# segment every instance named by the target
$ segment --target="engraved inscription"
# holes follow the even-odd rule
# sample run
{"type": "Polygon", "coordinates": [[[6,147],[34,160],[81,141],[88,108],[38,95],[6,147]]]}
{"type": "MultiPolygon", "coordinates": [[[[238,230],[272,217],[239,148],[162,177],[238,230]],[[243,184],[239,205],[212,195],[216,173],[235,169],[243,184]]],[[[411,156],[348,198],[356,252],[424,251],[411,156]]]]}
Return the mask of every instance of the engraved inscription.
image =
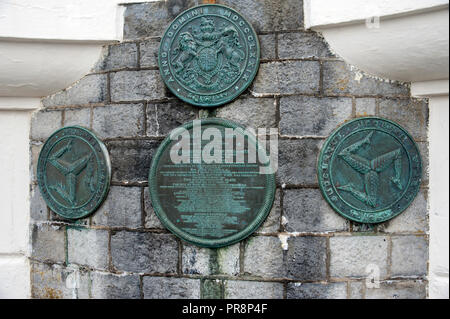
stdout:
{"type": "MultiPolygon", "coordinates": [[[[248,236],[257,229],[266,217],[272,206],[275,189],[275,183],[274,174],[261,174],[259,163],[249,163],[248,148],[244,150],[244,161],[240,162],[235,159],[242,156],[239,151],[230,152],[221,152],[220,160],[206,163],[203,157],[197,158],[195,152],[190,153],[190,160],[185,163],[174,164],[171,159],[171,148],[178,142],[166,138],[161,146],[152,164],[149,180],[150,195],[156,213],[166,227],[184,240],[205,247],[220,247],[232,244],[248,236]],[[234,159],[231,163],[224,160],[231,155],[234,159]]],[[[201,129],[202,133],[207,130],[218,129],[224,137],[227,128],[234,128],[235,124],[231,122],[217,119],[202,120],[201,129]]],[[[255,138],[246,135],[246,144],[256,143],[255,138]]],[[[202,140],[199,146],[205,150],[210,140],[202,140]]],[[[190,123],[185,126],[189,133],[193,133],[193,125],[190,123]]],[[[195,134],[190,134],[193,144],[195,134]]],[[[235,144],[240,136],[235,136],[235,144]]],[[[226,143],[224,139],[222,146],[226,143]]]]}

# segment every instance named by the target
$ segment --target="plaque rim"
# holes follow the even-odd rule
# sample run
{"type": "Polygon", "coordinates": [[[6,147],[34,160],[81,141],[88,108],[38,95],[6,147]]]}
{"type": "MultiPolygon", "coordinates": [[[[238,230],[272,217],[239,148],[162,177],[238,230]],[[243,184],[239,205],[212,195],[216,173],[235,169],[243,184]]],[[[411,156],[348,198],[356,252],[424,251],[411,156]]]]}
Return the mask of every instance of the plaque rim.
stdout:
{"type": "Polygon", "coordinates": [[[182,12],[176,16],[166,28],[161,38],[161,41],[158,50],[158,69],[164,84],[170,91],[174,96],[178,98],[184,102],[197,107],[206,108],[216,108],[230,103],[234,101],[248,89],[253,83],[259,71],[260,66],[261,62],[261,47],[258,34],[251,23],[241,13],[234,9],[228,6],[220,4],[202,4],[187,9],[182,12]],[[255,36],[256,48],[256,66],[255,70],[251,74],[247,83],[238,90],[237,93],[233,94],[232,97],[220,102],[210,103],[206,104],[198,103],[178,94],[178,93],[169,86],[164,76],[161,75],[162,71],[161,52],[163,42],[166,37],[169,30],[176,21],[183,15],[192,10],[197,9],[203,7],[221,7],[229,10],[241,17],[242,17],[245,22],[247,22],[251,30],[255,36]]]}
{"type": "MultiPolygon", "coordinates": [[[[341,216],[354,222],[366,224],[381,224],[397,217],[408,209],[414,201],[419,193],[423,178],[423,160],[418,146],[416,142],[409,132],[403,127],[400,124],[385,118],[374,116],[367,116],[363,117],[359,117],[343,123],[333,130],[331,134],[326,139],[320,151],[317,163],[317,176],[321,193],[327,203],[333,210],[333,211],[341,216]],[[410,139],[420,159],[419,167],[420,171],[419,175],[418,184],[414,190],[414,194],[404,207],[388,217],[380,219],[376,221],[362,221],[346,214],[339,210],[327,194],[323,186],[323,179],[321,167],[325,153],[326,150],[333,139],[339,132],[342,129],[346,126],[361,120],[381,120],[397,127],[410,139]]],[[[412,187],[410,178],[408,182],[408,188],[412,187]]],[[[409,163],[411,162],[410,155],[408,152],[409,163]]],[[[403,144],[400,145],[404,148],[403,144]]]]}
{"type": "MultiPolygon", "coordinates": [[[[235,234],[221,239],[204,239],[187,233],[178,228],[168,219],[166,214],[162,208],[159,200],[157,194],[156,176],[158,163],[163,153],[172,141],[169,134],[158,147],[157,151],[153,157],[149,173],[149,192],[152,206],[155,213],[163,225],[173,234],[179,238],[189,243],[205,248],[220,248],[232,245],[241,241],[247,238],[251,235],[264,223],[271,211],[274,203],[276,192],[276,179],[275,174],[266,174],[266,178],[267,184],[265,190],[265,201],[252,223],[247,227],[235,234]]],[[[235,129],[239,128],[244,130],[245,127],[235,122],[226,119],[214,118],[207,118],[205,119],[199,119],[202,125],[207,125],[211,124],[220,125],[235,129]]],[[[194,120],[175,128],[172,132],[182,128],[189,130],[193,127],[194,120]]],[[[254,135],[249,135],[249,141],[258,145],[257,139],[254,135]]]]}
{"type": "Polygon", "coordinates": [[[36,176],[39,189],[40,189],[41,195],[44,200],[49,208],[56,214],[65,219],[70,220],[79,220],[87,217],[95,213],[105,201],[109,192],[111,184],[112,175],[111,173],[112,169],[110,157],[108,150],[104,143],[90,130],[84,127],[76,125],[72,125],[70,126],[66,126],[56,130],[48,137],[43,145],[41,150],[39,154],[36,171],[36,176]],[[101,200],[99,200],[94,207],[89,210],[85,213],[75,217],[67,215],[63,212],[58,211],[52,202],[44,195],[43,188],[45,184],[39,176],[44,173],[40,167],[43,162],[47,163],[47,158],[44,158],[44,150],[47,144],[54,136],[67,129],[78,129],[83,131],[92,136],[95,141],[98,145],[102,152],[100,153],[103,155],[105,164],[106,172],[106,177],[102,192],[101,193],[101,200]]]}

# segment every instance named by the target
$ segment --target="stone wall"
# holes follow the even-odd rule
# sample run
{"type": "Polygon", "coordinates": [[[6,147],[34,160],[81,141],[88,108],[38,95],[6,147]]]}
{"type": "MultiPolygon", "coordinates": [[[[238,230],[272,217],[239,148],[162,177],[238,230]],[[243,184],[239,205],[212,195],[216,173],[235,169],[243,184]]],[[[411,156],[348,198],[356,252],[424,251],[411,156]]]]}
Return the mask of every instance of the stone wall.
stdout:
{"type": "Polygon", "coordinates": [[[428,234],[427,194],[428,190],[428,146],[427,142],[428,102],[411,98],[409,85],[373,78],[350,66],[332,53],[320,35],[303,29],[303,4],[301,0],[221,0],[215,2],[236,8],[253,24],[259,35],[262,49],[262,61],[259,73],[252,86],[234,102],[214,110],[201,109],[184,104],[167,91],[159,75],[157,56],[160,37],[169,23],[181,12],[200,1],[171,0],[167,1],[126,5],[124,33],[126,39],[121,43],[107,46],[101,59],[89,74],[69,88],[42,100],[42,109],[33,115],[31,132],[32,180],[31,185],[32,297],[37,298],[403,298],[425,298],[427,294],[428,234]],[[218,117],[230,119],[251,127],[277,127],[279,131],[279,170],[277,174],[277,196],[271,213],[264,225],[253,236],[240,243],[223,249],[202,249],[181,241],[166,230],[153,212],[148,191],[148,172],[154,152],[170,130],[195,118],[218,117]],[[425,170],[421,191],[411,207],[392,221],[373,226],[349,222],[333,211],[321,196],[316,175],[317,158],[324,140],[338,126],[351,119],[367,115],[374,115],[397,121],[411,133],[421,149],[425,170]],[[35,178],[37,157],[44,142],[54,130],[66,125],[81,125],[94,131],[107,145],[112,161],[112,186],[105,204],[91,217],[75,222],[63,220],[47,208],[39,192],[35,178]],[[366,285],[367,265],[378,265],[381,282],[378,289],[366,285]]]}

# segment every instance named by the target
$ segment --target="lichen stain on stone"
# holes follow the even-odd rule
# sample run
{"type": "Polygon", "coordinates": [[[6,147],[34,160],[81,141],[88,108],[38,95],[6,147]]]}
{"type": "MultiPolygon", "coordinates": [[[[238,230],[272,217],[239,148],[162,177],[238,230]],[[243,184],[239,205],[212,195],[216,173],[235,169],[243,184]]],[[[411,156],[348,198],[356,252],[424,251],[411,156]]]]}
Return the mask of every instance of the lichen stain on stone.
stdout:
{"type": "Polygon", "coordinates": [[[44,292],[42,296],[43,298],[52,299],[61,299],[63,298],[63,294],[62,291],[53,288],[47,287],[45,287],[44,290],[44,292]]]}
{"type": "Polygon", "coordinates": [[[337,86],[338,89],[342,91],[346,91],[349,83],[349,79],[343,79],[341,80],[340,80],[336,82],[337,86]]]}

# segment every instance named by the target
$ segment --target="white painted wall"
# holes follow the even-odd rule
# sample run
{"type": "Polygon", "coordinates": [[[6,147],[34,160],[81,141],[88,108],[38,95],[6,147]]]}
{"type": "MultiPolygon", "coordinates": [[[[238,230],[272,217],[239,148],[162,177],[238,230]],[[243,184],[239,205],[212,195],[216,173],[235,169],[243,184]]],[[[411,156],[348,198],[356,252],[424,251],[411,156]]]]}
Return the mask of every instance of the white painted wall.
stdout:
{"type": "Polygon", "coordinates": [[[11,38],[52,39],[60,40],[64,39],[79,40],[83,41],[90,40],[107,40],[114,39],[121,40],[123,32],[123,17],[124,7],[117,4],[137,1],[127,0],[38,0],[9,0],[7,1],[0,1],[0,37],[11,38]]]}
{"type": "MultiPolygon", "coordinates": [[[[2,182],[0,184],[0,298],[26,298],[30,296],[30,276],[28,260],[29,250],[29,236],[28,232],[29,218],[29,143],[29,127],[30,111],[18,111],[0,110],[0,159],[0,174],[2,182]]],[[[7,103],[0,102],[6,108],[7,103]]]]}
{"type": "Polygon", "coordinates": [[[89,72],[93,64],[99,59],[103,43],[77,42],[73,42],[11,41],[5,41],[0,41],[0,96],[33,97],[40,97],[55,93],[60,90],[67,87],[82,77],[89,72]]]}
{"type": "Polygon", "coordinates": [[[314,29],[320,31],[326,39],[334,51],[348,62],[367,72],[381,77],[408,82],[428,81],[438,79],[449,79],[449,12],[447,7],[436,11],[424,12],[391,18],[381,18],[379,25],[367,26],[364,20],[354,24],[348,24],[320,26],[315,26],[314,29]]]}
{"type": "Polygon", "coordinates": [[[448,0],[338,0],[306,0],[305,5],[306,27],[309,28],[319,26],[327,26],[337,24],[347,24],[352,23],[366,19],[370,17],[379,16],[404,15],[406,13],[427,11],[433,8],[448,4],[448,0]]]}
{"type": "Polygon", "coordinates": [[[430,298],[449,298],[449,179],[449,97],[447,96],[430,97],[430,130],[429,134],[430,142],[430,189],[429,193],[430,207],[430,255],[429,294],[430,298]]]}

